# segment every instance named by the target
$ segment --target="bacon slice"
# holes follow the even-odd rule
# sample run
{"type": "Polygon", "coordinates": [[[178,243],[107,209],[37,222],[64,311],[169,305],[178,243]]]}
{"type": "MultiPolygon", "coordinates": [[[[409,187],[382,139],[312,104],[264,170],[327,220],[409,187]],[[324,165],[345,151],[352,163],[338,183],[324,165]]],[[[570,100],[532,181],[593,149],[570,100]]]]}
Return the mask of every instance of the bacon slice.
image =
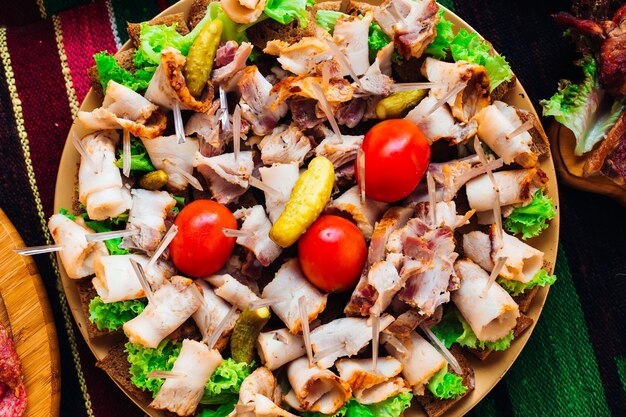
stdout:
{"type": "Polygon", "coordinates": [[[176,201],[169,193],[162,191],[152,191],[141,189],[133,189],[130,194],[133,198],[129,216],[127,230],[139,230],[140,234],[124,238],[126,245],[130,244],[132,247],[141,249],[147,252],[153,252],[158,246],[166,231],[165,219],[172,208],[176,205],[176,201]]]}
{"type": "Polygon", "coordinates": [[[252,251],[262,266],[269,266],[273,261],[279,257],[283,249],[269,238],[269,234],[272,224],[266,214],[262,205],[257,205],[250,208],[244,208],[237,210],[234,214],[237,219],[244,219],[240,231],[249,232],[248,236],[241,236],[237,238],[237,243],[247,248],[252,251]]]}
{"type": "Polygon", "coordinates": [[[193,162],[195,153],[199,151],[199,144],[198,139],[187,137],[185,142],[179,144],[176,135],[164,136],[150,140],[144,140],[142,141],[155,168],[163,170],[168,174],[168,178],[167,189],[173,192],[180,192],[185,190],[190,182],[177,170],[181,170],[191,175],[193,172],[193,162]],[[176,165],[175,169],[172,165],[176,165]]]}
{"type": "Polygon", "coordinates": [[[256,66],[248,66],[241,72],[241,76],[237,84],[241,97],[239,102],[242,112],[242,118],[250,124],[254,133],[258,135],[265,135],[269,134],[279,121],[287,112],[288,108],[286,104],[280,99],[280,95],[276,95],[271,83],[265,79],[256,66]]]}
{"type": "MultiPolygon", "coordinates": [[[[212,335],[216,328],[229,313],[231,308],[230,304],[216,294],[214,290],[210,287],[208,283],[200,279],[194,281],[201,291],[203,302],[192,316],[193,319],[204,338],[212,335]]],[[[235,313],[232,322],[227,324],[216,344],[215,348],[221,351],[226,348],[229,340],[230,333],[231,333],[239,314],[235,313]]]]}
{"type": "Polygon", "coordinates": [[[261,150],[261,159],[265,165],[270,165],[275,163],[288,164],[296,161],[301,167],[305,158],[311,149],[311,144],[309,138],[297,127],[293,125],[288,127],[284,125],[274,128],[270,135],[265,136],[258,145],[261,150]]]}
{"type": "Polygon", "coordinates": [[[303,356],[307,353],[302,336],[292,334],[287,328],[271,331],[260,334],[257,340],[257,350],[263,364],[272,371],[278,369],[283,365],[303,356]]]}
{"type": "Polygon", "coordinates": [[[366,239],[371,238],[374,228],[374,224],[381,214],[387,207],[386,203],[375,201],[367,198],[363,201],[361,198],[359,187],[356,185],[346,191],[340,196],[329,203],[326,210],[332,212],[336,210],[343,212],[348,213],[356,223],[366,239]]]}
{"type": "Polygon", "coordinates": [[[254,167],[251,151],[245,151],[239,153],[236,161],[233,153],[224,154],[208,158],[196,152],[193,164],[209,184],[213,196],[220,204],[228,204],[234,201],[246,191],[249,185],[248,180],[252,174],[254,167]]]}
{"type": "Polygon", "coordinates": [[[227,301],[231,304],[236,306],[240,310],[245,310],[251,303],[259,301],[259,297],[250,289],[250,287],[239,281],[229,274],[222,275],[213,275],[204,279],[215,287],[215,294],[227,301]]]}
{"type": "Polygon", "coordinates": [[[402,392],[408,391],[403,378],[399,376],[403,369],[403,365],[395,358],[389,356],[378,358],[376,370],[372,370],[372,364],[371,359],[341,359],[336,362],[336,367],[342,380],[348,383],[352,390],[353,395],[360,404],[374,404],[385,400],[402,392]]]}

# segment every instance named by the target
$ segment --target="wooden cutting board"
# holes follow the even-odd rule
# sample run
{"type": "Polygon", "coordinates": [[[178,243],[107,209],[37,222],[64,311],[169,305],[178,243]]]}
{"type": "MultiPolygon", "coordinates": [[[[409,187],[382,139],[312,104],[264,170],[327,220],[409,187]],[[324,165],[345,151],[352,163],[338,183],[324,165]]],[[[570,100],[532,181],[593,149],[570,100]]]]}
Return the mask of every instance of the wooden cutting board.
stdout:
{"type": "Polygon", "coordinates": [[[31,258],[18,255],[12,249],[25,246],[22,239],[3,211],[0,209],[0,320],[12,336],[17,352],[22,364],[27,396],[27,407],[24,416],[33,417],[58,417],[60,402],[60,379],[59,356],[57,338],[53,317],[48,300],[46,291],[35,264],[31,258]]]}

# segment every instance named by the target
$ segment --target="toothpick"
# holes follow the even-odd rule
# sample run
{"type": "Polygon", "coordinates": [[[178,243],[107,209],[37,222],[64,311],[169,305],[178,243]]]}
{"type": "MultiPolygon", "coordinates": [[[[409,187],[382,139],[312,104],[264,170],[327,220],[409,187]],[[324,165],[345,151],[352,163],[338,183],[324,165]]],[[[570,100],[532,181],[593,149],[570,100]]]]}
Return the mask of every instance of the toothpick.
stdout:
{"type": "Polygon", "coordinates": [[[532,120],[527,120],[526,122],[522,124],[506,135],[506,138],[509,139],[528,131],[534,127],[534,124],[532,120]]]}
{"type": "Polygon", "coordinates": [[[275,297],[271,298],[260,298],[257,300],[251,302],[248,307],[251,310],[257,310],[261,308],[268,307],[269,307],[281,301],[281,300],[275,297]]]}
{"type": "Polygon", "coordinates": [[[328,64],[328,61],[324,61],[322,64],[322,87],[324,88],[328,88],[330,80],[330,68],[328,64]]]}
{"type": "MultiPolygon", "coordinates": [[[[494,216],[496,227],[496,234],[500,245],[502,241],[502,224],[499,189],[493,173],[491,169],[487,169],[486,173],[492,184],[494,192],[494,201],[493,206],[494,216]]],[[[477,136],[476,136],[474,140],[474,148],[481,162],[486,169],[489,165],[486,156],[483,149],[477,136]]]]}
{"type": "Polygon", "coordinates": [[[460,83],[452,89],[441,98],[428,112],[425,117],[429,117],[437,110],[450,100],[451,98],[455,96],[462,90],[466,87],[466,83],[460,83]]]}
{"type": "Polygon", "coordinates": [[[267,194],[275,198],[279,198],[283,196],[282,195],[279,191],[263,182],[255,177],[251,176],[248,180],[250,186],[256,188],[257,188],[267,194]]]}
{"type": "Polygon", "coordinates": [[[150,259],[146,267],[148,271],[154,266],[158,259],[168,246],[176,235],[178,231],[178,227],[176,225],[172,225],[168,231],[162,239],[159,245],[150,259]]]}
{"type": "Polygon", "coordinates": [[[173,106],[172,110],[173,110],[174,123],[175,127],[175,132],[177,139],[178,145],[186,142],[182,117],[182,115],[179,102],[176,101],[173,106]]]}
{"type": "Polygon", "coordinates": [[[249,237],[254,234],[252,233],[254,232],[241,230],[227,228],[223,227],[222,229],[222,233],[227,237],[232,237],[237,238],[241,237],[245,238],[249,237]]]}
{"type": "Polygon", "coordinates": [[[365,177],[366,173],[365,168],[365,154],[362,148],[359,148],[357,152],[357,161],[358,177],[359,179],[358,184],[360,192],[361,203],[365,205],[366,197],[366,186],[365,177]]]}
{"type": "Polygon", "coordinates": [[[130,133],[127,129],[123,129],[123,150],[122,154],[123,162],[123,172],[124,176],[129,177],[131,168],[131,152],[130,133]]]}
{"type": "Polygon", "coordinates": [[[237,311],[237,306],[232,306],[228,313],[224,317],[220,322],[214,329],[207,342],[208,349],[213,349],[215,345],[221,336],[227,326],[229,325],[237,311]]]}
{"type": "Polygon", "coordinates": [[[335,118],[330,105],[322,89],[319,85],[313,83],[311,86],[315,96],[319,103],[322,110],[328,119],[332,129],[335,134],[340,141],[342,136],[335,118]]]}
{"type": "Polygon", "coordinates": [[[359,87],[362,87],[362,84],[359,78],[354,71],[351,65],[346,57],[332,39],[324,38],[324,39],[332,53],[334,57],[339,63],[343,67],[344,71],[348,72],[352,79],[356,82],[359,87]]]}
{"type": "Polygon", "coordinates": [[[431,173],[429,171],[427,174],[427,183],[429,199],[429,204],[430,208],[429,212],[431,220],[432,226],[433,228],[437,228],[437,223],[436,202],[437,198],[436,197],[436,187],[434,179],[431,173]]]}
{"type": "Polygon", "coordinates": [[[141,264],[136,261],[135,259],[129,258],[129,260],[147,298],[149,303],[153,304],[154,300],[152,290],[145,274],[145,272],[141,264]]]}
{"type": "Polygon", "coordinates": [[[199,181],[193,175],[178,167],[175,163],[168,159],[164,159],[163,162],[167,164],[177,173],[184,177],[188,181],[191,186],[200,191],[203,191],[203,188],[199,181]]]}
{"type": "Polygon", "coordinates": [[[399,92],[408,91],[429,89],[434,88],[441,87],[442,85],[441,83],[429,82],[417,82],[413,83],[397,83],[391,85],[391,93],[399,92]]]}
{"type": "Polygon", "coordinates": [[[452,368],[457,374],[462,375],[463,370],[455,357],[437,337],[430,328],[423,324],[421,324],[420,327],[431,343],[434,344],[445,358],[452,368]]]}
{"type": "Polygon", "coordinates": [[[132,229],[128,230],[123,230],[106,232],[94,233],[86,234],[85,237],[88,242],[97,242],[104,241],[117,238],[120,238],[137,235],[140,233],[140,229],[132,229]]]}
{"type": "Polygon", "coordinates": [[[41,245],[39,246],[34,246],[21,248],[17,248],[13,249],[14,252],[20,255],[24,256],[28,256],[47,253],[62,251],[64,247],[61,245],[41,245]]]}
{"type": "Polygon", "coordinates": [[[222,131],[226,132],[231,130],[229,118],[228,106],[227,99],[227,94],[220,84],[219,89],[220,109],[222,112],[221,119],[222,131]]]}
{"type": "Polygon", "coordinates": [[[241,130],[241,109],[238,103],[234,109],[233,118],[233,137],[234,155],[234,159],[236,163],[240,152],[241,130]]]}
{"type": "Polygon", "coordinates": [[[408,353],[408,351],[402,342],[395,336],[391,334],[387,333],[384,334],[385,343],[387,343],[397,350],[401,355],[404,355],[408,353]]]}
{"type": "Polygon", "coordinates": [[[486,295],[490,288],[496,280],[508,259],[507,257],[498,257],[498,258],[491,273],[488,281],[483,290],[481,296],[483,297],[486,295]]]}
{"type": "Polygon", "coordinates": [[[99,174],[101,171],[101,164],[97,164],[92,155],[89,154],[83,144],[81,139],[73,131],[72,136],[72,143],[83,159],[89,164],[95,174],[99,174]]]}
{"type": "Polygon", "coordinates": [[[153,370],[146,375],[146,378],[154,379],[152,378],[161,379],[180,378],[184,378],[188,375],[178,372],[159,370],[153,370]]]}
{"type": "Polygon", "coordinates": [[[375,371],[377,370],[377,362],[379,350],[380,326],[380,316],[376,313],[370,317],[372,326],[372,370],[375,371]]]}
{"type": "Polygon", "coordinates": [[[309,362],[309,367],[312,367],[314,365],[312,348],[311,344],[310,335],[310,331],[308,318],[308,314],[306,311],[306,300],[305,296],[301,296],[298,300],[298,305],[304,342],[309,362]]]}

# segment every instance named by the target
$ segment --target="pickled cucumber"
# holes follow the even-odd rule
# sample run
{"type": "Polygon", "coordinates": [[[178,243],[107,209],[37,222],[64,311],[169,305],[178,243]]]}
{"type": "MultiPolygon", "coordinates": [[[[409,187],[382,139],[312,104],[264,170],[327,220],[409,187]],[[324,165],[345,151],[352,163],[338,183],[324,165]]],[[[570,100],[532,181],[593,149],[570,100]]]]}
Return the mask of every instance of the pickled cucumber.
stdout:
{"type": "Polygon", "coordinates": [[[298,179],[293,189],[289,200],[283,212],[274,224],[270,231],[269,236],[275,243],[285,248],[295,243],[299,238],[319,216],[330,199],[334,183],[334,166],[326,157],[318,156],[311,160],[307,170],[298,179]]]}
{"type": "Polygon", "coordinates": [[[190,48],[183,71],[187,86],[191,94],[195,97],[199,97],[210,77],[216,52],[219,46],[223,25],[221,20],[217,19],[212,21],[200,32],[190,48]]]}
{"type": "Polygon", "coordinates": [[[232,358],[236,361],[249,363],[254,360],[255,353],[254,349],[256,341],[263,328],[270,318],[270,311],[268,307],[263,307],[255,310],[251,310],[247,308],[240,315],[234,327],[230,342],[232,358]]]}
{"type": "Polygon", "coordinates": [[[158,190],[166,185],[169,179],[168,175],[165,171],[161,170],[157,170],[146,174],[142,176],[139,180],[139,186],[144,189],[149,190],[158,190]]]}
{"type": "Polygon", "coordinates": [[[405,113],[415,107],[427,94],[427,90],[410,90],[394,93],[379,101],[376,106],[376,114],[379,119],[399,118],[405,116],[405,113]]]}

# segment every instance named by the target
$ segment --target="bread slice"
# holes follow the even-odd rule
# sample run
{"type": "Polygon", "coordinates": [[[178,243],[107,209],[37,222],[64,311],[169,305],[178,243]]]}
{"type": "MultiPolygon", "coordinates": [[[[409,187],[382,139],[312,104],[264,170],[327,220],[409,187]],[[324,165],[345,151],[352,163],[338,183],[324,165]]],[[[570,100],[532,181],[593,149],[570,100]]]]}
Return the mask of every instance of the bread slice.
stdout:
{"type": "MultiPolygon", "coordinates": [[[[534,320],[522,313],[517,320],[516,326],[514,329],[514,339],[521,335],[525,331],[533,324],[534,320]]],[[[482,349],[468,349],[472,354],[482,361],[484,361],[494,350],[482,349]]]]}
{"type": "MultiPolygon", "coordinates": [[[[173,14],[165,16],[157,17],[147,22],[150,25],[164,25],[169,26],[176,25],[176,31],[182,35],[185,35],[189,33],[189,29],[182,13],[173,14]]],[[[140,32],[141,24],[139,23],[127,23],[127,32],[132,43],[135,48],[139,47],[140,32]]]]}
{"type": "MultiPolygon", "coordinates": [[[[123,51],[119,51],[113,56],[120,67],[134,74],[135,68],[133,60],[136,50],[135,48],[131,48],[123,51]]],[[[97,67],[94,65],[87,70],[87,72],[92,88],[97,95],[102,98],[104,96],[104,92],[101,84],[98,72],[97,67]]]]}
{"type": "MultiPolygon", "coordinates": [[[[461,349],[457,346],[452,346],[450,351],[457,360],[462,370],[462,374],[457,374],[463,378],[463,385],[469,389],[462,396],[454,399],[446,399],[444,400],[436,398],[429,390],[426,390],[424,395],[416,397],[418,401],[427,413],[429,417],[438,417],[444,414],[461,399],[470,393],[475,388],[475,383],[474,372],[468,361],[464,356],[461,349]]],[[[455,373],[454,371],[450,369],[450,372],[455,373]]]]}
{"type": "Polygon", "coordinates": [[[500,84],[491,92],[490,96],[492,101],[502,101],[503,99],[508,93],[515,85],[517,81],[516,77],[515,76],[509,81],[505,81],[500,84]]]}
{"type": "Polygon", "coordinates": [[[513,297],[515,301],[518,305],[521,313],[527,313],[529,309],[533,299],[539,291],[540,286],[535,286],[530,290],[523,293],[515,297],[513,297]]]}
{"type": "Polygon", "coordinates": [[[192,29],[205,17],[208,5],[212,2],[218,0],[194,0],[191,6],[189,11],[188,20],[189,28],[192,29]]]}
{"type": "MultiPolygon", "coordinates": [[[[76,287],[78,290],[81,306],[85,317],[90,317],[89,306],[90,302],[98,295],[91,282],[91,278],[87,278],[82,280],[76,281],[76,287]]],[[[119,335],[120,331],[113,332],[106,330],[100,330],[92,323],[88,319],[87,331],[89,339],[91,340],[116,333],[119,335]]]]}

